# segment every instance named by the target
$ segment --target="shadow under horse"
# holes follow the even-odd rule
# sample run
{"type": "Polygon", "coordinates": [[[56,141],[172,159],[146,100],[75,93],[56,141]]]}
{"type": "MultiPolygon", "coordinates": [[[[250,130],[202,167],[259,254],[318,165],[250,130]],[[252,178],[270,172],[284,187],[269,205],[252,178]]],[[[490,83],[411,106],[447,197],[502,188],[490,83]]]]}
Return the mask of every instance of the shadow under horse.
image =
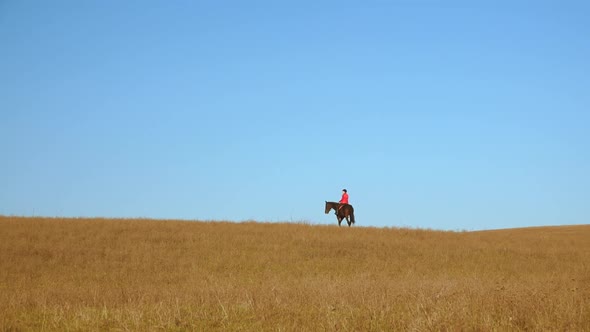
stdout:
{"type": "Polygon", "coordinates": [[[352,205],[347,204],[343,204],[336,202],[330,202],[326,201],[325,210],[325,214],[328,214],[333,208],[336,214],[338,221],[338,225],[340,226],[343,219],[346,219],[349,227],[355,223],[354,210],[352,205]]]}

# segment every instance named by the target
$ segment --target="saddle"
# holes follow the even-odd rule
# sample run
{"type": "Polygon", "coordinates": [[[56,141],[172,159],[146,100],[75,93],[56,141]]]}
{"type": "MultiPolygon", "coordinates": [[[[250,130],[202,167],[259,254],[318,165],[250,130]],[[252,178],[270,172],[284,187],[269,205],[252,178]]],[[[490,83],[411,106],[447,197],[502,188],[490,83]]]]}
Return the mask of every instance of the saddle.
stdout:
{"type": "Polygon", "coordinates": [[[338,214],[338,213],[343,206],[350,206],[350,204],[344,203],[339,203],[339,205],[338,209],[335,213],[337,216],[338,214]]]}

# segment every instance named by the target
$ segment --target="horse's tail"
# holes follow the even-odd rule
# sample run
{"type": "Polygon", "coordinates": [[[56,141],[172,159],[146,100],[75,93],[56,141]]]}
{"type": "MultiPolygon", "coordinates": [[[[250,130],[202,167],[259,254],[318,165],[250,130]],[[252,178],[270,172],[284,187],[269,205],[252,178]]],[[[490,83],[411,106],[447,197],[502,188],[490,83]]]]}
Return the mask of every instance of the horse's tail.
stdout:
{"type": "Polygon", "coordinates": [[[351,210],[350,217],[352,225],[353,224],[355,223],[354,210],[351,210]]]}

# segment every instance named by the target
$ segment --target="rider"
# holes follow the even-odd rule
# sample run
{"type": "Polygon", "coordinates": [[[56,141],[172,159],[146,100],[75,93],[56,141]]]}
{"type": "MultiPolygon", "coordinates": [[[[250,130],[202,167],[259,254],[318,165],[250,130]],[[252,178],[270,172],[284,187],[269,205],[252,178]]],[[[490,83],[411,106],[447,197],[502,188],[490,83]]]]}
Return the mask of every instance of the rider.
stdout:
{"type": "MultiPolygon", "coordinates": [[[[338,210],[340,210],[345,204],[348,205],[349,203],[349,196],[346,189],[343,189],[342,192],[342,197],[340,201],[339,202],[340,204],[338,210]]],[[[337,212],[336,213],[337,215],[337,212]]]]}

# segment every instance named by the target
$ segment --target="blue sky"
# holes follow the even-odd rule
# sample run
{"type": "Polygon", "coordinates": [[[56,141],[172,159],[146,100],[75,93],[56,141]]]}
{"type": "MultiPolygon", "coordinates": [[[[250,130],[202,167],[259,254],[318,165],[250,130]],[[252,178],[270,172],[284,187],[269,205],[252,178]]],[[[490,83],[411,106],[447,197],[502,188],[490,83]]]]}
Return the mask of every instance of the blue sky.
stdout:
{"type": "Polygon", "coordinates": [[[336,224],[334,215],[324,215],[324,200],[339,200],[341,189],[348,188],[359,226],[400,226],[457,230],[590,223],[590,169],[590,5],[584,1],[130,1],[4,1],[0,1],[0,215],[139,217],[212,220],[309,221],[322,224],[336,224]]]}

